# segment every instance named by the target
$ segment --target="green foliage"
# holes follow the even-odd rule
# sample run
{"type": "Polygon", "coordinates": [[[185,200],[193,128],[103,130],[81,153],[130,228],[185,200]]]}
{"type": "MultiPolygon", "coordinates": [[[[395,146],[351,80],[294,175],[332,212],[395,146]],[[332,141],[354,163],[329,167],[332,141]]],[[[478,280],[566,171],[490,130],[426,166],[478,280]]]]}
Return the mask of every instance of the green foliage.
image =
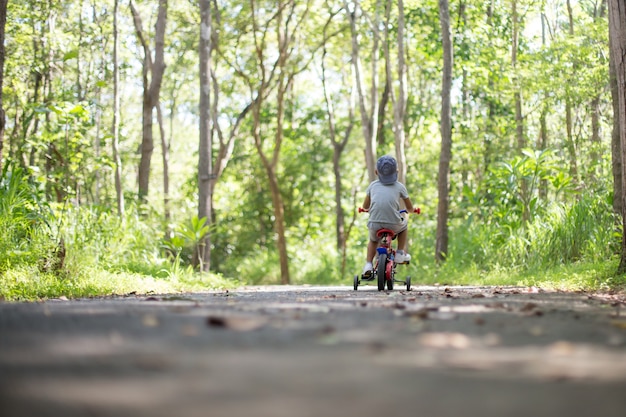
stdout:
{"type": "Polygon", "coordinates": [[[54,220],[51,210],[43,199],[43,192],[39,184],[22,169],[10,163],[5,165],[0,178],[0,231],[0,273],[8,270],[15,266],[26,265],[37,265],[50,257],[55,246],[50,225],[54,220]]]}
{"type": "MultiPolygon", "coordinates": [[[[199,12],[194,2],[182,2],[169,11],[165,49],[166,71],[159,99],[170,153],[170,218],[164,220],[161,150],[155,145],[148,205],[134,206],[135,180],[141,124],[141,51],[129,13],[120,13],[120,64],[122,185],[128,209],[121,218],[116,213],[110,130],[113,118],[112,33],[112,2],[28,1],[9,2],[3,100],[8,120],[0,192],[0,293],[9,299],[212,288],[243,283],[280,283],[273,203],[266,174],[252,139],[252,111],[238,121],[264,80],[260,131],[266,156],[277,159],[276,172],[283,201],[292,282],[307,284],[347,283],[361,268],[365,252],[367,216],[352,216],[367,184],[363,156],[362,120],[355,90],[348,21],[343,1],[296,2],[279,17],[272,1],[261,1],[254,11],[248,1],[213,1],[215,33],[213,105],[216,111],[213,155],[233,153],[215,186],[213,221],[195,218],[197,203],[197,52],[199,12]],[[334,105],[336,137],[350,133],[339,164],[342,176],[339,193],[349,233],[345,260],[335,246],[335,182],[320,64],[323,53],[327,86],[334,105]],[[212,246],[212,274],[198,274],[191,266],[195,248],[208,233],[212,246]],[[290,56],[280,74],[275,66],[278,18],[288,25],[290,56]],[[277,120],[276,81],[282,77],[287,85],[281,149],[274,154],[277,120]],[[235,126],[233,148],[219,149],[235,126]]],[[[589,3],[573,2],[573,32],[562,2],[523,2],[516,66],[511,63],[512,23],[509,3],[470,1],[450,4],[454,39],[453,155],[450,177],[450,245],[445,264],[434,264],[442,49],[437,1],[405,1],[408,103],[405,123],[409,194],[426,214],[411,219],[410,246],[414,262],[403,270],[418,283],[548,285],[558,288],[606,288],[623,284],[609,273],[622,234],[605,196],[611,182],[610,161],[611,99],[608,84],[608,33],[605,21],[589,3]],[[524,149],[517,143],[515,95],[521,93],[524,149]],[[573,115],[568,131],[565,109],[567,104],[573,115]],[[550,24],[542,39],[541,22],[550,24]]],[[[362,81],[367,97],[371,80],[377,75],[381,102],[377,154],[393,153],[393,98],[384,94],[387,77],[382,41],[375,51],[371,25],[382,3],[367,0],[355,10],[362,81]],[[370,73],[376,56],[379,74],[370,73]]],[[[393,65],[396,61],[397,9],[391,10],[389,52],[393,65]]],[[[155,19],[150,1],[136,3],[146,23],[155,19]]],[[[145,24],[147,43],[152,44],[153,26],[145,24]]]]}

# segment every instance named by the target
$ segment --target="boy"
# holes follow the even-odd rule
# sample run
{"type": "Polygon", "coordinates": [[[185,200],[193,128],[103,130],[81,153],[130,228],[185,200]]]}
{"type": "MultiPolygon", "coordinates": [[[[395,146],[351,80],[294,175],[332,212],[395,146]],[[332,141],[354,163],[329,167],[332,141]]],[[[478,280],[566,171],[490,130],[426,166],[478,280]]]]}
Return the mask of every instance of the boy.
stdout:
{"type": "Polygon", "coordinates": [[[368,227],[369,231],[369,238],[366,263],[363,269],[363,275],[370,275],[373,271],[372,261],[376,253],[379,240],[375,233],[382,228],[392,229],[397,236],[398,246],[395,258],[395,263],[405,263],[410,261],[411,257],[406,251],[407,237],[407,217],[398,212],[401,210],[400,201],[403,201],[407,211],[411,213],[414,209],[405,185],[397,181],[398,168],[396,158],[386,155],[378,158],[376,172],[378,179],[372,182],[367,188],[363,208],[369,211],[368,227]]]}

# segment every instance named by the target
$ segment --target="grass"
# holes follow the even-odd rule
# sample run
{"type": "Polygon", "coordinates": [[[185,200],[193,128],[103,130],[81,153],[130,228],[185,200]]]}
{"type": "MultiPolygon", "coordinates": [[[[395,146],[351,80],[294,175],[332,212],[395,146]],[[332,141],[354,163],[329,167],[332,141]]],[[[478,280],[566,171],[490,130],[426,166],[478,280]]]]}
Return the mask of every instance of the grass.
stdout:
{"type": "MultiPolygon", "coordinates": [[[[159,277],[132,272],[113,272],[92,267],[82,269],[69,274],[68,270],[63,274],[43,273],[36,267],[19,267],[0,274],[0,298],[9,301],[35,301],[61,297],[76,298],[131,294],[158,294],[196,292],[219,289],[232,289],[244,284],[276,284],[277,280],[260,280],[258,275],[252,280],[241,280],[229,279],[217,274],[195,272],[188,268],[171,269],[159,277]]],[[[451,263],[439,267],[413,264],[397,269],[401,278],[410,274],[414,286],[426,285],[516,286],[541,288],[546,290],[598,292],[626,291],[626,276],[615,276],[618,260],[614,259],[600,263],[577,263],[530,270],[519,268],[496,268],[486,271],[474,266],[458,269],[451,263]]],[[[351,285],[354,272],[340,278],[336,268],[326,259],[321,261],[319,273],[310,268],[300,277],[293,280],[294,284],[329,285],[351,285]]]]}
{"type": "Polygon", "coordinates": [[[109,271],[93,269],[85,269],[80,274],[64,277],[51,273],[42,273],[35,268],[18,268],[6,272],[0,275],[0,298],[9,301],[35,301],[61,297],[74,298],[82,298],[111,295],[140,294],[158,294],[205,291],[212,289],[231,288],[238,284],[234,281],[225,279],[219,275],[198,273],[178,275],[171,275],[166,279],[133,273],[113,273],[109,271]]]}
{"type": "MultiPolygon", "coordinates": [[[[6,170],[0,178],[0,264],[0,299],[29,301],[60,297],[75,298],[108,295],[193,292],[235,287],[245,284],[276,284],[280,282],[279,258],[273,248],[262,247],[252,242],[244,242],[244,251],[216,251],[224,275],[195,272],[188,262],[194,245],[185,233],[177,232],[176,240],[163,239],[159,216],[141,215],[137,208],[129,208],[123,220],[104,207],[59,207],[45,204],[40,197],[40,189],[33,186],[24,171],[16,170],[9,176],[6,170]]],[[[583,198],[571,205],[554,205],[520,229],[472,217],[451,220],[449,258],[442,266],[435,265],[433,257],[435,221],[424,216],[411,225],[410,245],[413,261],[409,266],[398,268],[400,278],[409,274],[414,285],[465,285],[534,286],[552,290],[575,291],[623,291],[626,287],[626,276],[616,276],[620,236],[616,231],[616,219],[606,198],[598,196],[583,198]]],[[[290,271],[292,284],[329,285],[351,285],[354,275],[360,273],[365,251],[365,223],[361,218],[349,245],[345,271],[341,272],[341,264],[332,233],[307,236],[290,242],[290,271]]]]}
{"type": "Polygon", "coordinates": [[[494,268],[487,271],[475,266],[458,270],[454,266],[444,265],[440,268],[414,268],[411,275],[414,285],[457,285],[538,287],[546,290],[600,292],[626,290],[626,276],[617,276],[616,272],[619,260],[611,260],[606,262],[596,263],[580,262],[542,268],[529,269],[517,268],[494,268]]]}

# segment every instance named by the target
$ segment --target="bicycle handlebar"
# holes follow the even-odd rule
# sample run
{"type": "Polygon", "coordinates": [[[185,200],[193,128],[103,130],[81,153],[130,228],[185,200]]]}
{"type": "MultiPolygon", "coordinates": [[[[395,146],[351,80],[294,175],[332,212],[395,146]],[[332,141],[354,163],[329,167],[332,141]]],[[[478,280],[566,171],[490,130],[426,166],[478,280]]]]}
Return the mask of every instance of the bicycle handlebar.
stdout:
{"type": "MultiPolygon", "coordinates": [[[[369,209],[364,209],[366,208],[359,207],[358,210],[359,213],[368,212],[369,212],[369,209]]],[[[421,208],[417,207],[415,209],[414,207],[413,213],[418,214],[418,215],[421,214],[421,208]]],[[[400,210],[399,213],[409,213],[408,210],[404,209],[402,210],[400,210]]]]}

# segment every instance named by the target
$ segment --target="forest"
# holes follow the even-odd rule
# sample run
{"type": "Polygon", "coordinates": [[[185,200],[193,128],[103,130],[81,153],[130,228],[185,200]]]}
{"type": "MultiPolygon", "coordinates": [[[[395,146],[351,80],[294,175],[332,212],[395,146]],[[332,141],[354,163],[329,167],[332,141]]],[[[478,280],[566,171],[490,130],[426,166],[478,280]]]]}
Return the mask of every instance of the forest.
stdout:
{"type": "Polygon", "coordinates": [[[611,290],[626,284],[619,262],[623,252],[621,147],[618,111],[624,99],[618,88],[623,62],[611,60],[611,0],[24,0],[0,1],[4,7],[0,155],[0,298],[12,300],[111,294],[203,290],[249,284],[349,284],[364,264],[367,241],[367,215],[358,213],[379,156],[390,154],[398,159],[399,177],[423,214],[409,218],[409,249],[413,261],[402,270],[417,284],[521,285],[571,290],[611,290]]]}

